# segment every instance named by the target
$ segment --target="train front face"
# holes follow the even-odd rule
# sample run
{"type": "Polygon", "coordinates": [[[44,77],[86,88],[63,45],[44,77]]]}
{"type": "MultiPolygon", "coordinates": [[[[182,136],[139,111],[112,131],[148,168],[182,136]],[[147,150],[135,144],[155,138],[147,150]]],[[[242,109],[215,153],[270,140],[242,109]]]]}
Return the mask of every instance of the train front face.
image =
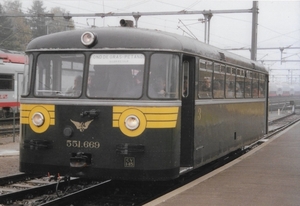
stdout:
{"type": "Polygon", "coordinates": [[[33,173],[57,175],[67,175],[91,178],[106,178],[130,180],[163,180],[175,178],[179,175],[180,148],[179,119],[180,102],[178,98],[178,77],[179,55],[167,53],[139,52],[99,52],[95,53],[75,52],[41,52],[28,53],[29,63],[25,70],[24,93],[28,96],[23,96],[21,103],[21,114],[20,171],[27,173],[33,173]],[[147,67],[145,63],[149,60],[151,66],[147,67]]]}

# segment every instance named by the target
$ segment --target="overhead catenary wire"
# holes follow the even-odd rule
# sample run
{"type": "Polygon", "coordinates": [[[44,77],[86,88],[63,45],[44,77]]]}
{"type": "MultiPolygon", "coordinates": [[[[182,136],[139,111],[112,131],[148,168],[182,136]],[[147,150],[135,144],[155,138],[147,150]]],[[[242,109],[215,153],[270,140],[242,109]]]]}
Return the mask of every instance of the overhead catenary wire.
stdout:
{"type": "MultiPolygon", "coordinates": [[[[67,8],[71,9],[75,8],[81,12],[97,12],[103,9],[103,13],[116,12],[121,12],[126,13],[129,9],[136,10],[133,8],[141,8],[141,6],[148,9],[148,5],[158,3],[157,8],[163,8],[164,5],[168,6],[174,10],[179,10],[184,13],[186,10],[196,11],[202,8],[204,2],[199,0],[189,1],[184,4],[179,3],[175,1],[152,0],[152,1],[145,0],[137,1],[130,1],[124,7],[124,4],[110,4],[111,0],[103,0],[99,1],[89,0],[85,1],[84,0],[85,4],[92,4],[92,6],[79,8],[83,4],[79,3],[84,1],[80,0],[77,4],[72,4],[64,3],[67,1],[46,0],[42,0],[54,6],[58,6],[67,7],[63,5],[68,5],[67,8]]],[[[211,43],[219,47],[223,45],[221,48],[229,48],[229,46],[234,46],[234,48],[239,48],[239,44],[241,48],[248,48],[249,44],[243,43],[243,38],[233,38],[227,37],[216,31],[214,27],[212,27],[213,29],[211,33],[211,43]]],[[[141,18],[139,21],[143,27],[156,27],[154,28],[170,31],[174,31],[179,29],[176,27],[177,21],[172,20],[172,18],[166,18],[166,16],[160,17],[154,16],[150,16],[155,21],[149,21],[149,18],[141,18]]],[[[267,25],[258,24],[259,29],[265,29],[268,31],[276,33],[280,35],[274,36],[267,36],[269,38],[259,39],[258,43],[269,43],[275,40],[280,39],[283,37],[292,38],[299,41],[295,35],[300,30],[298,29],[293,32],[280,32],[275,29],[273,29],[267,25]]],[[[219,17],[241,22],[250,23],[251,21],[244,18],[237,18],[230,16],[218,14],[214,14],[213,18],[215,22],[216,17],[219,17]]],[[[195,29],[201,31],[202,27],[197,27],[197,24],[185,24],[191,31],[195,33],[195,29]]],[[[87,25],[83,24],[79,21],[74,21],[74,25],[78,28],[87,28],[87,25]]],[[[108,21],[104,25],[108,26],[112,26],[117,25],[108,21]]],[[[196,33],[195,35],[200,39],[202,34],[196,33]]],[[[268,54],[276,54],[276,52],[272,52],[268,51],[268,54]]],[[[298,45],[297,41],[293,41],[296,42],[293,46],[297,46],[298,45]]],[[[100,25],[99,24],[99,19],[97,25],[97,19],[96,21],[96,26],[100,25]]],[[[242,36],[246,41],[245,35],[242,35],[242,36]]],[[[95,18],[101,18],[106,19],[100,16],[95,18]]],[[[260,53],[261,57],[265,54],[260,53]]],[[[180,20],[185,21],[184,18],[180,20]]],[[[262,12],[260,9],[260,15],[262,12]]],[[[284,47],[288,45],[283,45],[284,47]]],[[[75,17],[72,19],[76,19],[75,17]]]]}

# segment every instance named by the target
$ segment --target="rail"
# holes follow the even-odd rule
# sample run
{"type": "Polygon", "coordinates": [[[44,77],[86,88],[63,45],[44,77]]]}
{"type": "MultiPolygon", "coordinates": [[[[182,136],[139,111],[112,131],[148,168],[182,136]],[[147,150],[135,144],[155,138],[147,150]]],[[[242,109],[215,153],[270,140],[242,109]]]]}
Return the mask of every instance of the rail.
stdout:
{"type": "Polygon", "coordinates": [[[39,175],[34,175],[18,174],[0,178],[0,204],[12,204],[16,201],[21,201],[23,200],[27,203],[23,205],[60,205],[64,202],[73,200],[78,199],[80,195],[86,195],[92,193],[95,189],[99,189],[99,187],[111,181],[110,180],[102,181],[97,182],[89,180],[88,182],[79,178],[74,178],[65,176],[63,177],[43,177],[39,175]]]}

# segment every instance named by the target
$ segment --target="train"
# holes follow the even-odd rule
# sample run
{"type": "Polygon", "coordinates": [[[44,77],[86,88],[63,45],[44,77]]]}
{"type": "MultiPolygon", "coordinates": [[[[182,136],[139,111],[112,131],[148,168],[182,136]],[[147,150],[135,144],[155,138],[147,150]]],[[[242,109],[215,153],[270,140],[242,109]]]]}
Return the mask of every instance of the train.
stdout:
{"type": "Polygon", "coordinates": [[[23,75],[24,71],[25,55],[21,54],[17,54],[4,52],[0,52],[0,118],[5,118],[13,116],[13,113],[17,114],[19,111],[20,101],[20,97],[22,86],[23,75]]]}
{"type": "Polygon", "coordinates": [[[25,52],[27,60],[24,72],[23,91],[21,96],[20,131],[20,171],[29,174],[37,174],[64,175],[95,179],[110,179],[134,181],[164,181],[174,179],[185,173],[200,167],[236,150],[244,148],[265,135],[268,130],[268,73],[264,66],[256,62],[185,36],[156,30],[125,27],[105,27],[86,30],[75,30],[51,34],[34,39],[28,44],[25,52]]]}
{"type": "Polygon", "coordinates": [[[25,57],[24,53],[20,51],[16,51],[4,49],[0,48],[0,58],[4,63],[8,63],[23,64],[25,63],[25,57]]]}
{"type": "Polygon", "coordinates": [[[295,96],[293,97],[300,96],[300,84],[293,84],[278,82],[270,82],[269,85],[269,97],[282,97],[280,96],[286,97],[290,97],[295,96]]]}

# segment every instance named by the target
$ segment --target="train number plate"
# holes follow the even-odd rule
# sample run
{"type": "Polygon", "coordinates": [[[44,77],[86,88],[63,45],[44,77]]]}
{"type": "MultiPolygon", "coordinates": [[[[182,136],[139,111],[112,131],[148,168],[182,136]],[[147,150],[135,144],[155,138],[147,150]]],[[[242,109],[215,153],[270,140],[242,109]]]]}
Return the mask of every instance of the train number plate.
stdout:
{"type": "Polygon", "coordinates": [[[100,148],[100,143],[97,141],[82,141],[72,140],[68,140],[66,141],[66,145],[67,147],[78,148],[89,148],[96,149],[100,148]]]}
{"type": "Polygon", "coordinates": [[[124,160],[124,167],[131,167],[131,168],[135,167],[135,158],[133,157],[125,157],[124,160]]]}

